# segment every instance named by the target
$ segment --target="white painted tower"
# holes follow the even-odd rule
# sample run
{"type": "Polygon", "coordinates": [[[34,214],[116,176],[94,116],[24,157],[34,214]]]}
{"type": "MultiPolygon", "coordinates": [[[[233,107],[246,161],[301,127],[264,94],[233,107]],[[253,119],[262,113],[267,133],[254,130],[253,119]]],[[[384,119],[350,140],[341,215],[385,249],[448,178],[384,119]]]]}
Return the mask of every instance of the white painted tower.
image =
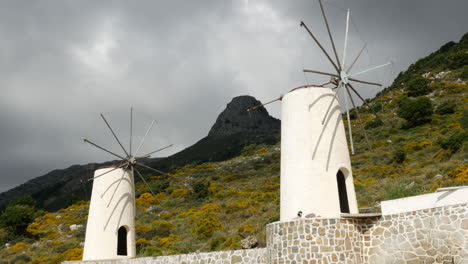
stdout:
{"type": "Polygon", "coordinates": [[[134,179],[132,171],[113,167],[107,167],[95,170],[95,176],[90,203],[83,257],[83,260],[97,260],[108,259],[131,258],[135,257],[136,253],[135,238],[135,216],[136,210],[135,206],[134,179]]]}
{"type": "Polygon", "coordinates": [[[350,159],[344,126],[341,116],[341,110],[333,89],[321,87],[310,87],[291,91],[282,98],[281,153],[281,184],[280,221],[287,221],[297,217],[300,213],[303,217],[311,213],[323,217],[340,217],[340,213],[358,213],[357,204],[353,181],[350,159]],[[334,100],[323,125],[322,122],[332,99],[334,100]]]}

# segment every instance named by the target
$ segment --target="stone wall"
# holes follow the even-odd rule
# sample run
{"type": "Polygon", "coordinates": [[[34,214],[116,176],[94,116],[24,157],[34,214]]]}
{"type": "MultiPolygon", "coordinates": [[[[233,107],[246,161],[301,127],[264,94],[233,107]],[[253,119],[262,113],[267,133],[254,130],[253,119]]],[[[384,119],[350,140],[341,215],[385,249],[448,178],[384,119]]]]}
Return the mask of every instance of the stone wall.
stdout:
{"type": "Polygon", "coordinates": [[[327,218],[302,218],[287,222],[277,222],[267,225],[267,248],[201,253],[181,255],[139,258],[134,259],[85,262],[67,262],[75,264],[87,264],[91,263],[108,264],[114,263],[125,264],[141,264],[145,263],[158,264],[225,264],[229,263],[246,264],[314,264],[345,263],[355,264],[366,263],[374,264],[397,263],[447,263],[468,264],[468,203],[456,205],[441,207],[379,217],[325,219],[327,218]]]}
{"type": "Polygon", "coordinates": [[[266,248],[260,248],[258,249],[224,251],[200,253],[195,253],[183,255],[177,255],[153,257],[149,257],[129,259],[112,260],[92,261],[76,261],[64,262],[62,263],[75,264],[88,264],[92,263],[101,264],[164,264],[225,264],[229,263],[242,264],[267,264],[267,252],[266,248]]]}
{"type": "Polygon", "coordinates": [[[267,244],[269,261],[273,264],[314,263],[436,263],[468,263],[468,203],[459,205],[442,207],[380,217],[325,219],[320,218],[298,219],[293,221],[272,223],[267,226],[267,244]]]}
{"type": "Polygon", "coordinates": [[[392,215],[384,216],[377,221],[370,219],[363,220],[360,225],[364,243],[363,248],[364,263],[468,263],[468,204],[460,204],[462,205],[449,206],[434,208],[392,215]]]}

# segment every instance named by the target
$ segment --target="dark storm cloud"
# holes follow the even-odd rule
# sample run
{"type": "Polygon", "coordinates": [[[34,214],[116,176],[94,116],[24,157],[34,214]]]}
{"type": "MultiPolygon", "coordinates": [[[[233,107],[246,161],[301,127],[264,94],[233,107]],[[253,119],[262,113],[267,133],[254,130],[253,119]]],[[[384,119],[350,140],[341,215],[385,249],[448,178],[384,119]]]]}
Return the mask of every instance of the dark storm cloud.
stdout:
{"type": "MultiPolygon", "coordinates": [[[[144,133],[145,127],[154,118],[158,122],[142,150],[149,151],[174,142],[175,148],[161,155],[167,155],[190,145],[207,134],[217,115],[235,95],[250,94],[263,101],[269,100],[304,82],[317,83],[323,81],[321,77],[309,75],[305,77],[301,71],[304,66],[329,71],[331,67],[312,41],[298,25],[303,19],[329,48],[327,37],[316,1],[111,1],[5,1],[0,3],[0,143],[2,150],[0,157],[0,192],[56,168],[62,168],[75,164],[109,160],[114,158],[84,144],[81,139],[86,137],[119,151],[98,114],[104,112],[122,139],[128,143],[128,122],[130,105],[135,108],[135,144],[144,133]]],[[[345,9],[350,8],[353,22],[350,33],[349,58],[353,57],[364,41],[368,42],[368,51],[356,66],[356,70],[392,59],[396,61],[394,67],[362,77],[388,84],[395,75],[417,59],[426,55],[450,40],[458,41],[467,28],[466,1],[379,1],[363,0],[341,1],[328,1],[325,6],[341,54],[344,31],[345,9]]],[[[360,86],[365,95],[372,96],[379,90],[360,86]]],[[[280,104],[268,108],[275,116],[279,116],[280,104]]]]}

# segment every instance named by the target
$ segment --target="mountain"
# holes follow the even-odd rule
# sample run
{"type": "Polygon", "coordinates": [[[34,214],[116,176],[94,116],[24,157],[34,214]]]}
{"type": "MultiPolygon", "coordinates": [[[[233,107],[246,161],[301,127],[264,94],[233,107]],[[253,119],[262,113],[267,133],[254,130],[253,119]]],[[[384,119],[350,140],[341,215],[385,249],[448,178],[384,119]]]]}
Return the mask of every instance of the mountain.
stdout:
{"type": "Polygon", "coordinates": [[[254,111],[246,112],[247,109],[262,103],[251,96],[239,96],[232,99],[218,117],[216,121],[210,130],[208,135],[193,145],[167,158],[154,162],[147,162],[152,166],[165,170],[170,170],[175,167],[183,166],[190,163],[197,164],[207,162],[222,161],[236,156],[240,154],[243,148],[251,144],[273,144],[279,141],[281,121],[269,115],[266,109],[263,107],[258,108],[254,111]]]}
{"type": "MultiPolygon", "coordinates": [[[[208,135],[193,145],[167,158],[147,159],[144,163],[156,168],[168,171],[173,168],[191,163],[196,164],[211,161],[222,161],[238,155],[246,145],[266,143],[272,144],[278,141],[280,129],[280,120],[270,116],[265,108],[261,107],[248,113],[245,109],[262,104],[252,96],[237,96],[231,101],[217,118],[208,135]]],[[[74,165],[65,169],[55,170],[27,182],[0,194],[0,209],[15,199],[25,196],[30,196],[37,201],[38,207],[50,211],[54,211],[60,209],[80,200],[88,200],[91,192],[92,183],[83,183],[82,180],[92,177],[94,170],[102,166],[107,166],[116,163],[112,161],[98,164],[74,165]]]]}

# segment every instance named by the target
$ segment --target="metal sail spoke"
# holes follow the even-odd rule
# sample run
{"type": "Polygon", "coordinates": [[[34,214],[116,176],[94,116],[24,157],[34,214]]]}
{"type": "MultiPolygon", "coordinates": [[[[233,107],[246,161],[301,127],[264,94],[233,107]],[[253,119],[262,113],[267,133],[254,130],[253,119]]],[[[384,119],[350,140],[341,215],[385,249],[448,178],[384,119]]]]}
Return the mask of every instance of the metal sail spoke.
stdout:
{"type": "Polygon", "coordinates": [[[162,202],[158,199],[157,198],[150,186],[138,170],[135,167],[134,171],[136,171],[138,175],[142,180],[145,184],[155,199],[158,203],[160,203],[162,202]]]}
{"type": "Polygon", "coordinates": [[[361,55],[364,50],[365,50],[367,43],[364,43],[364,44],[360,51],[356,57],[353,61],[351,65],[350,65],[346,71],[347,72],[349,72],[355,64],[361,55]]]}
{"type": "Polygon", "coordinates": [[[151,156],[153,154],[161,151],[173,146],[173,144],[171,144],[167,146],[154,151],[140,157],[137,158],[147,158],[151,156]]]}
{"type": "Polygon", "coordinates": [[[138,146],[136,151],[135,152],[134,156],[137,156],[137,154],[143,143],[146,137],[152,128],[155,122],[155,120],[153,120],[150,125],[144,136],[140,142],[139,146],[138,146]]]}
{"type": "Polygon", "coordinates": [[[347,45],[348,39],[349,23],[350,11],[351,10],[347,9],[346,27],[345,36],[344,44],[343,55],[342,64],[341,68],[344,69],[345,65],[346,55],[347,45]]]}
{"type": "Polygon", "coordinates": [[[327,30],[332,46],[336,59],[338,66],[340,72],[341,70],[340,61],[337,53],[333,38],[331,34],[330,28],[325,13],[323,6],[322,0],[319,0],[321,10],[326,26],[327,30]]]}
{"type": "Polygon", "coordinates": [[[375,70],[382,67],[387,66],[392,64],[392,62],[390,62],[377,66],[366,69],[357,73],[347,75],[349,76],[347,77],[351,77],[355,76],[371,71],[375,70]]]}
{"type": "Polygon", "coordinates": [[[326,56],[338,73],[340,72],[340,70],[339,68],[331,58],[324,48],[312,33],[305,24],[302,20],[300,25],[304,27],[312,38],[313,38],[316,43],[320,48],[326,56]]]}
{"type": "Polygon", "coordinates": [[[169,176],[168,174],[158,170],[150,167],[141,163],[136,163],[136,165],[138,165],[153,171],[155,172],[169,176]]]}
{"type": "Polygon", "coordinates": [[[107,126],[110,130],[116,140],[123,150],[127,156],[129,156],[128,152],[125,149],[116,135],[110,125],[107,121],[103,114],[102,113],[100,114],[102,118],[106,124],[107,126]]]}
{"type": "Polygon", "coordinates": [[[127,161],[126,163],[124,163],[120,165],[119,165],[111,170],[108,171],[101,174],[97,176],[95,176],[91,178],[87,179],[87,181],[90,181],[96,179],[105,175],[111,172],[120,168],[129,164],[127,161]]]}
{"type": "Polygon", "coordinates": [[[355,104],[351,94],[348,88],[348,87],[354,90],[349,84],[347,84],[345,89],[349,97],[354,109],[355,109],[358,120],[359,118],[359,123],[364,134],[366,142],[370,150],[371,149],[372,149],[368,139],[367,133],[362,123],[362,119],[361,119],[359,111],[355,104]]]}
{"type": "Polygon", "coordinates": [[[130,120],[130,135],[129,150],[131,156],[132,150],[132,140],[133,124],[133,107],[131,107],[130,120]]]}
{"type": "Polygon", "coordinates": [[[336,88],[335,94],[334,94],[332,99],[331,100],[324,116],[322,120],[322,125],[324,124],[327,117],[333,104],[334,100],[337,100],[339,104],[338,93],[338,92],[341,87],[341,81],[340,84],[339,83],[337,90],[336,88]]]}
{"type": "Polygon", "coordinates": [[[162,174],[169,176],[168,174],[153,168],[148,166],[141,163],[138,163],[137,161],[136,165],[138,165],[157,173],[162,174]]]}
{"type": "Polygon", "coordinates": [[[348,80],[361,83],[366,84],[378,86],[382,86],[382,84],[378,83],[376,83],[365,81],[360,80],[352,78],[348,78],[348,80]]]}
{"type": "Polygon", "coordinates": [[[349,110],[348,99],[346,95],[344,95],[346,112],[347,117],[348,129],[350,143],[351,147],[351,152],[353,156],[355,154],[353,138],[352,133],[352,128],[351,123],[349,110]]]}
{"type": "Polygon", "coordinates": [[[123,160],[125,160],[125,158],[108,150],[86,139],[84,139],[84,142],[88,143],[106,152],[108,152],[108,153],[113,155],[123,160]]]}
{"type": "Polygon", "coordinates": [[[324,72],[313,70],[304,69],[303,72],[312,73],[314,73],[324,75],[335,77],[339,78],[340,76],[337,74],[335,74],[324,72]]]}

